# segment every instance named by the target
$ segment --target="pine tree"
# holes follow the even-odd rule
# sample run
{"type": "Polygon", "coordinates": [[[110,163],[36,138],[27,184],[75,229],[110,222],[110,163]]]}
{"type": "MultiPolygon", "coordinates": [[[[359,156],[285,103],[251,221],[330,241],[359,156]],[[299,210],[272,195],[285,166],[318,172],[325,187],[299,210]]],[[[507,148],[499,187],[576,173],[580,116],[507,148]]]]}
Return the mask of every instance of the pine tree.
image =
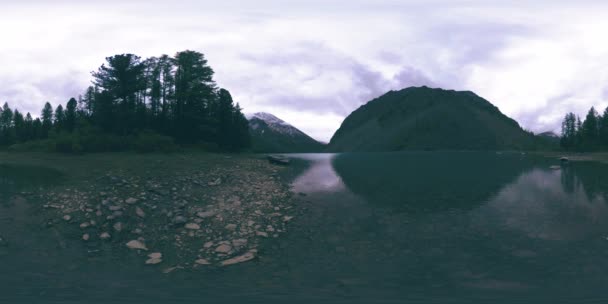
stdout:
{"type": "Polygon", "coordinates": [[[569,150],[574,148],[576,144],[576,137],[577,133],[576,126],[576,118],[574,113],[567,113],[562,123],[562,131],[560,144],[564,149],[569,150]]]}
{"type": "Polygon", "coordinates": [[[599,139],[601,143],[604,147],[608,148],[608,106],[604,111],[604,112],[599,121],[599,139]]]}
{"type": "Polygon", "coordinates": [[[598,144],[599,130],[597,113],[593,106],[591,108],[586,116],[585,120],[582,124],[582,128],[581,132],[583,148],[587,150],[592,150],[596,148],[598,144]]]}
{"type": "Polygon", "coordinates": [[[27,141],[37,139],[35,138],[34,127],[34,122],[32,117],[30,113],[28,112],[25,117],[25,137],[24,141],[27,141]]]}
{"type": "Polygon", "coordinates": [[[173,118],[174,134],[181,142],[195,142],[198,140],[210,140],[213,135],[207,120],[209,103],[216,97],[215,92],[215,83],[212,78],[214,73],[212,69],[207,65],[207,61],[202,53],[191,51],[184,51],[176,54],[175,59],[176,70],[175,75],[175,99],[172,110],[173,118]]]}
{"type": "Polygon", "coordinates": [[[66,105],[65,118],[65,129],[69,132],[73,132],[76,125],[77,113],[77,101],[73,98],[71,98],[66,105]]]}
{"type": "Polygon", "coordinates": [[[58,105],[55,111],[54,126],[56,131],[59,132],[63,130],[64,130],[66,117],[65,116],[64,110],[62,104],[58,105]]]}
{"type": "Polygon", "coordinates": [[[15,140],[18,141],[22,142],[27,140],[26,135],[26,129],[24,116],[16,109],[15,110],[13,116],[13,120],[14,130],[15,140]]]}
{"type": "Polygon", "coordinates": [[[41,120],[42,126],[40,136],[40,138],[47,138],[50,131],[53,125],[53,118],[54,114],[53,109],[50,103],[48,101],[44,106],[44,107],[41,113],[41,120]]]}
{"type": "Polygon", "coordinates": [[[1,134],[2,140],[2,144],[6,145],[10,145],[14,142],[13,127],[13,111],[6,102],[2,108],[2,112],[0,116],[0,126],[2,127],[1,134]]]}
{"type": "Polygon", "coordinates": [[[109,108],[111,113],[116,114],[116,118],[104,116],[102,119],[111,119],[112,122],[103,121],[102,124],[106,125],[110,123],[114,124],[118,132],[122,134],[128,134],[135,129],[137,110],[137,94],[145,87],[144,78],[144,71],[145,67],[141,62],[141,57],[131,54],[122,54],[106,58],[108,66],[102,65],[97,72],[93,72],[94,84],[98,86],[107,94],[101,101],[108,104],[102,106],[109,108]]]}

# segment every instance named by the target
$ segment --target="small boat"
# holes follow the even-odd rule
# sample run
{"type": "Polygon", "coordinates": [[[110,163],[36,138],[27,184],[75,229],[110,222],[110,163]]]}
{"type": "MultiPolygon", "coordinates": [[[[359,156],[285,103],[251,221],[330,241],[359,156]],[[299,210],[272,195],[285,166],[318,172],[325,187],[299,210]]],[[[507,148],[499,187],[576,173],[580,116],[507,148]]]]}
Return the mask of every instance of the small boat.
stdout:
{"type": "Polygon", "coordinates": [[[288,159],[284,157],[272,155],[268,155],[267,158],[270,163],[280,165],[289,165],[290,163],[289,159],[288,159]]]}
{"type": "Polygon", "coordinates": [[[569,158],[564,156],[560,158],[560,161],[563,163],[565,163],[569,161],[569,158]]]}

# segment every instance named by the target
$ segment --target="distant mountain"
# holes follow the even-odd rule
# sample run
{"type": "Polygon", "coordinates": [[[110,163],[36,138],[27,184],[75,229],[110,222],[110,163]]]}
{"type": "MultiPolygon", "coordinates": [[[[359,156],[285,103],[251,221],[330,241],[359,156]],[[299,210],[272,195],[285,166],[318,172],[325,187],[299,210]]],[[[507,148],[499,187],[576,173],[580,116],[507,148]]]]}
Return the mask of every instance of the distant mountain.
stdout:
{"type": "Polygon", "coordinates": [[[536,135],[539,139],[541,141],[555,149],[559,147],[561,137],[557,134],[552,131],[548,131],[536,135]]]}
{"type": "Polygon", "coordinates": [[[324,145],[315,140],[303,132],[273,115],[268,113],[260,112],[248,116],[249,123],[252,142],[252,148],[254,152],[263,153],[291,153],[318,152],[324,149],[324,145]]]}
{"type": "Polygon", "coordinates": [[[365,104],[348,116],[331,139],[328,149],[335,152],[352,151],[382,151],[446,149],[455,150],[485,150],[536,149],[540,143],[533,134],[522,129],[516,121],[501,113],[499,109],[486,100],[469,91],[459,91],[436,89],[425,87],[412,87],[397,91],[392,91],[365,104]]]}

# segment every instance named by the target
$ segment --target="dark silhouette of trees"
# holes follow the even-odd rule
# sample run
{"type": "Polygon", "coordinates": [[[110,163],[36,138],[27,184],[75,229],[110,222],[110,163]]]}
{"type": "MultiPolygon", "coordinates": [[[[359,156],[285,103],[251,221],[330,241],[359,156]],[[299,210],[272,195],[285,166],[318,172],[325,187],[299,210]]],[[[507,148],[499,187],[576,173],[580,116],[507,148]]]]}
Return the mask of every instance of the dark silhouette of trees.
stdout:
{"type": "Polygon", "coordinates": [[[49,140],[62,150],[107,151],[123,149],[130,145],[143,149],[148,145],[166,144],[173,140],[178,143],[188,145],[199,145],[233,151],[242,150],[250,145],[248,122],[228,91],[217,86],[213,78],[214,72],[201,52],[186,50],[172,57],[164,55],[143,60],[135,54],[119,54],[107,58],[104,64],[92,73],[93,82],[78,99],[72,98],[65,105],[59,104],[54,111],[50,103],[45,103],[39,118],[33,119],[29,112],[25,117],[18,111],[13,112],[7,104],[0,110],[0,144],[7,145],[35,140],[49,140]]]}
{"type": "Polygon", "coordinates": [[[595,151],[608,149],[608,107],[603,113],[603,115],[598,114],[594,107],[591,107],[583,121],[573,113],[568,113],[565,117],[562,123],[562,128],[561,147],[567,150],[586,151],[595,151]]]}

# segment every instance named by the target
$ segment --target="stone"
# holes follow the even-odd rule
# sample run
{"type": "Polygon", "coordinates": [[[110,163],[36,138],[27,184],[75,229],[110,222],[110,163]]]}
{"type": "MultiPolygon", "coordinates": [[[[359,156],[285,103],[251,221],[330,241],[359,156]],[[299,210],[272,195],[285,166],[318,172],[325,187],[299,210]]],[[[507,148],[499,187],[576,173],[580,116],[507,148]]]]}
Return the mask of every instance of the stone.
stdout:
{"type": "Polygon", "coordinates": [[[65,221],[70,221],[72,217],[69,215],[64,215],[63,218],[65,221]]]}
{"type": "Polygon", "coordinates": [[[251,250],[253,251],[249,251],[242,255],[226,260],[222,261],[221,264],[222,266],[226,266],[235,264],[249,261],[255,258],[255,251],[251,250]]]}
{"type": "Polygon", "coordinates": [[[100,234],[100,239],[105,240],[109,239],[111,236],[108,232],[104,232],[100,234]]]}
{"type": "Polygon", "coordinates": [[[128,199],[124,201],[128,204],[134,204],[138,202],[138,199],[134,198],[130,197],[132,198],[128,198],[128,199]]]}
{"type": "Polygon", "coordinates": [[[234,239],[236,240],[232,240],[232,245],[237,248],[243,247],[247,245],[248,241],[247,239],[234,239]]]}
{"type": "Polygon", "coordinates": [[[123,227],[123,224],[120,222],[118,222],[113,225],[114,230],[118,232],[122,231],[123,227]]]}
{"type": "Polygon", "coordinates": [[[145,216],[145,212],[140,207],[136,207],[135,210],[136,215],[142,218],[146,217],[145,216]]]}
{"type": "Polygon", "coordinates": [[[236,224],[229,224],[225,226],[225,229],[232,231],[236,230],[237,226],[236,224]]]}
{"type": "Polygon", "coordinates": [[[181,224],[185,224],[187,221],[186,217],[179,215],[173,218],[173,223],[177,225],[181,224]]]}
{"type": "Polygon", "coordinates": [[[268,225],[266,229],[266,231],[270,232],[274,232],[276,230],[270,225],[268,225]]]}
{"type": "Polygon", "coordinates": [[[144,243],[138,240],[132,240],[125,244],[130,249],[146,250],[146,251],[148,250],[144,243]]]}
{"type": "Polygon", "coordinates": [[[162,258],[162,253],[158,252],[156,252],[148,254],[148,257],[151,259],[158,259],[162,258]]]}
{"type": "Polygon", "coordinates": [[[283,219],[284,222],[288,222],[294,218],[293,216],[284,216],[283,219]]]}
{"type": "Polygon", "coordinates": [[[151,258],[145,261],[147,262],[144,262],[148,265],[154,265],[158,264],[162,262],[162,259],[158,258],[151,258]]]}
{"type": "Polygon", "coordinates": [[[195,260],[195,264],[202,265],[208,265],[212,264],[207,260],[202,258],[195,260]]]}
{"type": "Polygon", "coordinates": [[[211,217],[216,215],[216,212],[212,211],[208,211],[204,212],[199,212],[198,211],[197,216],[201,218],[206,218],[211,217]]]}
{"type": "Polygon", "coordinates": [[[268,237],[268,233],[261,231],[256,231],[256,236],[260,236],[268,238],[266,237],[268,237]]]}
{"type": "Polygon", "coordinates": [[[194,223],[187,223],[185,226],[186,229],[195,230],[199,230],[200,228],[200,226],[198,224],[194,223]]]}
{"type": "Polygon", "coordinates": [[[213,246],[214,244],[214,242],[210,241],[208,242],[207,242],[202,246],[205,248],[209,248],[213,246]]]}
{"type": "Polygon", "coordinates": [[[83,229],[84,229],[90,226],[90,223],[88,222],[84,222],[80,224],[80,228],[83,229]]]}
{"type": "Polygon", "coordinates": [[[247,226],[251,227],[252,226],[256,223],[255,222],[251,220],[249,220],[247,224],[247,226]]]}
{"type": "Polygon", "coordinates": [[[82,237],[82,238],[84,241],[88,241],[90,239],[90,235],[88,234],[84,234],[82,237]]]}
{"type": "Polygon", "coordinates": [[[118,206],[110,206],[107,208],[111,211],[118,211],[122,209],[122,207],[118,206]]]}
{"type": "Polygon", "coordinates": [[[231,245],[223,244],[219,246],[215,249],[215,252],[222,253],[229,253],[232,249],[231,245]]]}

